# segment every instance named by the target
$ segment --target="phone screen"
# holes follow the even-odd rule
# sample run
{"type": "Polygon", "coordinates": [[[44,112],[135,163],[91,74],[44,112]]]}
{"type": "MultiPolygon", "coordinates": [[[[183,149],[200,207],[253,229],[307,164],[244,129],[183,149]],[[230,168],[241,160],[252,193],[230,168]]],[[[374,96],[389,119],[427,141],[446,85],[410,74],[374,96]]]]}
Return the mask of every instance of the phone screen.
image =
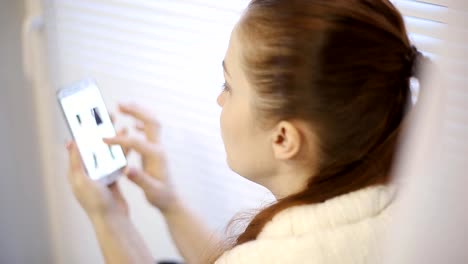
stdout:
{"type": "Polygon", "coordinates": [[[78,148],[88,175],[94,180],[99,180],[113,173],[127,165],[127,160],[121,147],[117,145],[113,146],[109,146],[101,140],[105,137],[112,137],[116,135],[115,130],[99,90],[95,82],[87,80],[76,84],[67,91],[66,90],[58,97],[70,129],[78,148]]]}

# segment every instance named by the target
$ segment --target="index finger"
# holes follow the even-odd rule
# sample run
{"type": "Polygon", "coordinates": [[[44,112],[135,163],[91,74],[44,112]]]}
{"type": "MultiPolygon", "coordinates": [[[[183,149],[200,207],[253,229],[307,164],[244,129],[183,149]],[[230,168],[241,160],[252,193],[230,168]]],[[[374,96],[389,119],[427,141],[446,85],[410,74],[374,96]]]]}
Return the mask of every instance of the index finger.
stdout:
{"type": "Polygon", "coordinates": [[[153,143],[157,143],[159,135],[159,130],[160,126],[158,121],[150,114],[148,110],[140,106],[135,104],[126,105],[120,104],[119,108],[122,113],[129,115],[140,121],[144,124],[144,132],[148,140],[153,143]]]}
{"type": "Polygon", "coordinates": [[[131,149],[141,154],[142,155],[150,155],[154,152],[153,151],[150,145],[146,143],[142,140],[132,137],[124,136],[115,136],[117,137],[107,138],[103,138],[103,140],[106,144],[111,145],[120,145],[122,148],[127,149],[131,149]]]}

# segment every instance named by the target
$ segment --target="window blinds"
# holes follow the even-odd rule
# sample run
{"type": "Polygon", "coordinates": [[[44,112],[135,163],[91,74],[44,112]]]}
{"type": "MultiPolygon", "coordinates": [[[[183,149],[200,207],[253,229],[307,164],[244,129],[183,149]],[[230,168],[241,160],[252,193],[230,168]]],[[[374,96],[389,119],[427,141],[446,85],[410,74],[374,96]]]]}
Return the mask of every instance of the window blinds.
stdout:
{"type": "MultiPolygon", "coordinates": [[[[224,81],[221,64],[226,51],[231,30],[249,1],[155,0],[54,0],[50,14],[54,20],[54,28],[51,36],[54,58],[54,77],[60,86],[84,77],[93,77],[98,82],[109,108],[114,108],[117,102],[135,102],[147,106],[161,122],[163,129],[162,141],[168,154],[173,181],[184,200],[214,227],[222,228],[235,212],[259,206],[259,201],[270,200],[271,196],[267,191],[232,173],[227,166],[219,128],[220,108],[215,101],[224,81]]],[[[122,124],[131,125],[124,119],[122,124]]]]}
{"type": "Polygon", "coordinates": [[[416,7],[421,17],[440,20],[443,28],[437,53],[441,55],[437,60],[438,64],[431,74],[427,75],[421,93],[426,89],[410,126],[410,132],[403,147],[400,164],[397,175],[405,183],[399,197],[400,205],[391,232],[384,263],[465,263],[468,258],[466,248],[468,233],[466,226],[468,222],[468,214],[466,208],[466,188],[468,181],[466,175],[468,160],[468,114],[468,93],[466,88],[468,68],[468,2],[464,0],[447,0],[445,1],[398,1],[403,12],[409,16],[415,15],[416,7]],[[440,10],[437,17],[432,16],[434,10],[440,10]]]}
{"type": "MultiPolygon", "coordinates": [[[[215,102],[224,81],[221,63],[224,58],[232,28],[247,5],[248,0],[213,1],[203,0],[52,0],[48,10],[51,28],[49,36],[53,83],[57,83],[57,88],[84,77],[93,77],[100,87],[108,108],[115,109],[116,102],[135,102],[146,106],[162,122],[162,141],[169,158],[172,179],[183,200],[214,228],[221,230],[236,212],[259,207],[262,201],[270,201],[272,197],[267,190],[248,181],[230,171],[226,163],[224,149],[219,130],[220,107],[215,102]]],[[[123,184],[129,198],[137,224],[149,243],[156,257],[168,257],[164,244],[170,242],[168,235],[160,236],[164,231],[164,222],[158,218],[158,223],[154,222],[154,211],[143,206],[142,194],[130,184],[123,184]]],[[[124,118],[118,124],[131,126],[128,120],[124,118]]],[[[137,158],[130,158],[130,163],[135,163],[137,158]]]]}
{"type": "Polygon", "coordinates": [[[445,1],[441,0],[437,1],[426,1],[396,0],[394,3],[404,16],[407,29],[414,44],[427,55],[433,57],[440,55],[439,52],[446,27],[448,10],[445,1]]]}

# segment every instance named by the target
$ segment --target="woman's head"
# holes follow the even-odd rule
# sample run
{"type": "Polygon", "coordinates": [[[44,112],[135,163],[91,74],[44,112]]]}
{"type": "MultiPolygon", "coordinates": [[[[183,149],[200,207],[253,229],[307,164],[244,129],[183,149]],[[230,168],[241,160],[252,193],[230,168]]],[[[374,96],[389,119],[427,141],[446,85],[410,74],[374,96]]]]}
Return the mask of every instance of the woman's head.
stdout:
{"type": "Polygon", "coordinates": [[[262,97],[257,94],[257,89],[250,81],[243,65],[244,47],[245,42],[242,38],[241,28],[237,27],[233,31],[231,39],[223,65],[226,83],[223,91],[218,98],[218,103],[223,109],[221,116],[221,121],[222,134],[227,154],[228,163],[232,169],[241,175],[270,189],[278,197],[282,197],[300,190],[312,173],[310,159],[312,150],[304,151],[307,147],[305,137],[309,141],[313,138],[312,131],[305,120],[294,120],[294,118],[272,120],[272,117],[267,117],[258,111],[258,101],[262,97]],[[300,160],[309,162],[300,166],[300,160]],[[300,151],[309,157],[299,156],[300,151]],[[301,178],[297,173],[302,173],[301,178]],[[294,175],[294,177],[283,177],[294,175]],[[269,121],[268,125],[265,121],[269,121]]]}
{"type": "Polygon", "coordinates": [[[255,239],[262,227],[276,212],[293,205],[321,202],[339,195],[372,185],[388,182],[397,137],[410,93],[409,82],[411,75],[411,46],[400,14],[388,0],[254,0],[234,30],[225,60],[227,70],[225,74],[229,89],[221,94],[217,101],[224,107],[221,119],[222,132],[230,167],[240,174],[259,183],[272,182],[268,178],[287,171],[304,173],[304,175],[289,174],[291,182],[297,181],[294,190],[258,214],[238,239],[237,244],[255,239]],[[304,182],[301,189],[298,182],[304,182]]]}

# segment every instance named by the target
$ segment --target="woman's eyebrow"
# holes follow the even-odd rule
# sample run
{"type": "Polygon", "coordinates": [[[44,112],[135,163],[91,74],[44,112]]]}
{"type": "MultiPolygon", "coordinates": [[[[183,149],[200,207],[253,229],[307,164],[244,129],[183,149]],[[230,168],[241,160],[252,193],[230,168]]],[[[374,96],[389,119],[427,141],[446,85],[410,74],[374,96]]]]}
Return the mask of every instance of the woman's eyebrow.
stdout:
{"type": "Polygon", "coordinates": [[[229,77],[231,77],[228,71],[227,70],[224,59],[222,62],[222,66],[224,70],[229,77]]]}

